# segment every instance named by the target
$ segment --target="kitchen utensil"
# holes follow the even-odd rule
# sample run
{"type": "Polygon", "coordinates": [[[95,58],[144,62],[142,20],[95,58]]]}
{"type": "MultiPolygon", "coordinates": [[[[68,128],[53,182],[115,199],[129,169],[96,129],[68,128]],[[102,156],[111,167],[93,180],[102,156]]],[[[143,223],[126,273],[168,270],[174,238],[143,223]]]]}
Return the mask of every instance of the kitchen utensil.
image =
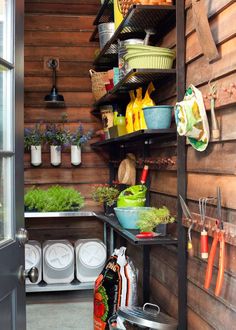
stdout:
{"type": "Polygon", "coordinates": [[[219,297],[223,284],[224,275],[225,261],[225,240],[223,226],[221,207],[221,191],[219,187],[217,189],[217,219],[218,217],[217,225],[217,229],[214,234],[214,238],[212,244],[210,254],[208,259],[208,263],[206,272],[205,281],[204,285],[205,289],[209,289],[212,277],[213,268],[214,264],[214,260],[218,243],[218,241],[220,245],[219,258],[219,267],[216,284],[215,291],[215,295],[219,297]]]}
{"type": "Polygon", "coordinates": [[[191,232],[194,224],[193,223],[193,219],[190,211],[184,200],[180,194],[179,196],[181,205],[184,215],[187,219],[191,220],[191,224],[189,228],[188,229],[188,247],[187,247],[190,258],[194,256],[194,252],[192,243],[192,239],[191,232]]]}
{"type": "Polygon", "coordinates": [[[142,239],[146,239],[144,238],[148,239],[153,238],[159,236],[157,233],[151,232],[142,232],[138,234],[137,233],[136,238],[142,239]]]}
{"type": "Polygon", "coordinates": [[[210,101],[211,113],[211,130],[212,136],[214,139],[218,139],[220,136],[220,132],[218,122],[216,118],[215,111],[215,104],[216,94],[217,90],[216,83],[212,84],[209,82],[210,93],[209,93],[211,97],[210,101]]]}
{"type": "Polygon", "coordinates": [[[130,153],[128,154],[127,154],[125,159],[122,160],[119,166],[118,171],[118,179],[119,183],[129,185],[134,185],[136,180],[136,172],[135,159],[135,155],[130,153]]]}
{"type": "Polygon", "coordinates": [[[159,306],[150,303],[146,303],[142,308],[138,307],[121,307],[117,313],[119,317],[125,320],[130,326],[130,324],[150,329],[175,330],[177,329],[177,322],[176,320],[161,312],[159,306]]]}
{"type": "Polygon", "coordinates": [[[154,29],[145,29],[146,35],[144,41],[144,45],[148,45],[149,44],[149,40],[151,35],[155,35],[157,31],[154,29]]]}

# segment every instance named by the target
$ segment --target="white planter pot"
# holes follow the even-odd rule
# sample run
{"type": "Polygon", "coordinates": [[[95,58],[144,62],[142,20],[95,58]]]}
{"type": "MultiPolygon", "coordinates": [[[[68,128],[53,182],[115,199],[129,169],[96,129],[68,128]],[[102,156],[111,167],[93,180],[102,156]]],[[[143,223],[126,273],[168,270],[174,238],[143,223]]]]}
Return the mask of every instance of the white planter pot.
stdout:
{"type": "Polygon", "coordinates": [[[33,166],[37,166],[41,165],[42,161],[42,158],[41,145],[39,146],[31,146],[31,163],[33,166]]]}
{"type": "Polygon", "coordinates": [[[50,159],[51,163],[53,166],[57,166],[61,164],[61,146],[56,146],[52,145],[51,147],[50,145],[50,159]]]}
{"type": "Polygon", "coordinates": [[[75,145],[71,145],[71,164],[75,165],[79,165],[81,162],[81,147],[75,145]]]}

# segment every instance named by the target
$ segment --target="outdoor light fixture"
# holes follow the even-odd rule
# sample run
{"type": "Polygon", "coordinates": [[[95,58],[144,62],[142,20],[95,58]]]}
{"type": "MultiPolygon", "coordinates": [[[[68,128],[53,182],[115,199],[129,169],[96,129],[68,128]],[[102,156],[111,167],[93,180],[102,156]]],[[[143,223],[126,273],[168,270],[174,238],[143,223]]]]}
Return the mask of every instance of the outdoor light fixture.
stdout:
{"type": "Polygon", "coordinates": [[[52,88],[50,94],[46,95],[44,99],[45,102],[51,105],[63,105],[64,103],[64,99],[63,95],[58,94],[57,88],[56,85],[56,72],[58,65],[58,61],[55,59],[49,59],[49,62],[48,60],[47,64],[50,69],[52,69],[52,81],[53,83],[52,88]]]}

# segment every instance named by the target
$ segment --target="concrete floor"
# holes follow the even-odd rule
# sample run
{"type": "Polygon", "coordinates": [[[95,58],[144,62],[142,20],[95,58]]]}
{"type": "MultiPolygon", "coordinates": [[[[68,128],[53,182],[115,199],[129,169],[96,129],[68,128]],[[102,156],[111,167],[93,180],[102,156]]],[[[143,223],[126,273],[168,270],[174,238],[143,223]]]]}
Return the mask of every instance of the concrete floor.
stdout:
{"type": "Polygon", "coordinates": [[[76,292],[40,293],[35,293],[27,294],[27,330],[93,330],[93,291],[78,291],[76,292]]]}

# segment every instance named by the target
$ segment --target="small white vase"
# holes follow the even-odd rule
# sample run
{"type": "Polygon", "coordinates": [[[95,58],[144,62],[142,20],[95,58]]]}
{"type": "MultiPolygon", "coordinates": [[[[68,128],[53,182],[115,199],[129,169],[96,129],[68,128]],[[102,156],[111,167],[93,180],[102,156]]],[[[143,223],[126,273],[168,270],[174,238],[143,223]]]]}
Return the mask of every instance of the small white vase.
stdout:
{"type": "Polygon", "coordinates": [[[33,166],[37,166],[41,165],[42,161],[42,158],[41,145],[37,146],[31,146],[31,163],[33,166]]]}
{"type": "Polygon", "coordinates": [[[50,159],[51,163],[53,166],[57,166],[61,164],[61,146],[57,146],[51,145],[50,148],[50,159]]]}
{"type": "Polygon", "coordinates": [[[80,146],[72,145],[71,146],[71,164],[77,166],[75,165],[79,165],[81,162],[81,148],[80,146]]]}

